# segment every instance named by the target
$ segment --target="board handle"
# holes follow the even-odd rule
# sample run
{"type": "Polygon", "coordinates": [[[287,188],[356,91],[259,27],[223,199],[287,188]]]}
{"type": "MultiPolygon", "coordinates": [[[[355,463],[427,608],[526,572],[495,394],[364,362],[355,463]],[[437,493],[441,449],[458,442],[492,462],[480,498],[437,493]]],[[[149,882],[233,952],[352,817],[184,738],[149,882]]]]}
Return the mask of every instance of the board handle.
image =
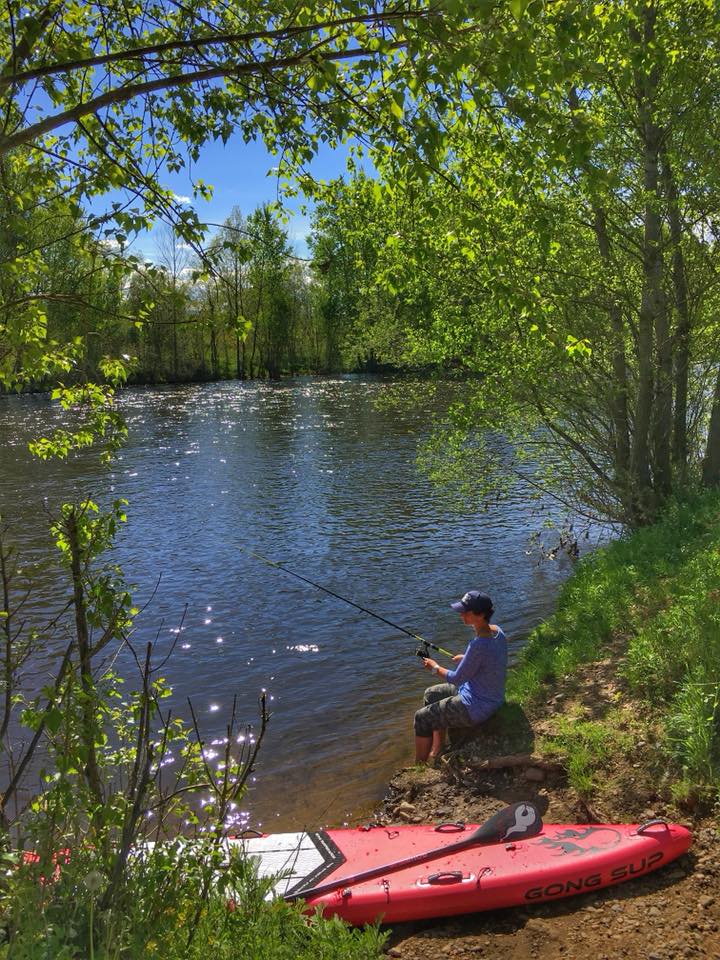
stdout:
{"type": "MultiPolygon", "coordinates": [[[[436,873],[429,875],[423,883],[431,885],[447,885],[460,882],[466,879],[464,875],[461,871],[445,871],[436,873]]],[[[472,877],[468,877],[467,879],[473,879],[472,877]]]]}
{"type": "Polygon", "coordinates": [[[454,822],[444,822],[437,825],[434,827],[435,832],[445,833],[460,832],[465,831],[466,827],[465,823],[460,821],[454,822]]]}
{"type": "Polygon", "coordinates": [[[637,835],[641,835],[644,833],[650,828],[654,826],[663,826],[669,833],[669,826],[666,820],[660,818],[656,818],[645,822],[637,828],[636,833],[637,835]]]}

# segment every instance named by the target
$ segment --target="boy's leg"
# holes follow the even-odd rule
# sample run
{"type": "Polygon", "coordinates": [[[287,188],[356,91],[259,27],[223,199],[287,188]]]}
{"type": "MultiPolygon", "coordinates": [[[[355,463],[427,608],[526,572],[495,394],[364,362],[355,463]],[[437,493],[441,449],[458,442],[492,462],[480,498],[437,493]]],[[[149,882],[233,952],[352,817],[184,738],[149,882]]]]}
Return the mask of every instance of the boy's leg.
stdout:
{"type": "MultiPolygon", "coordinates": [[[[416,713],[415,748],[416,762],[424,762],[429,758],[438,756],[444,744],[445,736],[445,729],[433,728],[434,724],[426,719],[428,711],[424,709],[418,712],[423,718],[419,721],[416,713]]],[[[453,685],[446,683],[433,685],[425,690],[424,699],[425,708],[456,695],[456,689],[453,685]]]]}
{"type": "Polygon", "coordinates": [[[432,743],[429,753],[429,758],[432,759],[439,757],[444,747],[446,738],[447,729],[443,727],[443,728],[433,730],[432,743]]]}

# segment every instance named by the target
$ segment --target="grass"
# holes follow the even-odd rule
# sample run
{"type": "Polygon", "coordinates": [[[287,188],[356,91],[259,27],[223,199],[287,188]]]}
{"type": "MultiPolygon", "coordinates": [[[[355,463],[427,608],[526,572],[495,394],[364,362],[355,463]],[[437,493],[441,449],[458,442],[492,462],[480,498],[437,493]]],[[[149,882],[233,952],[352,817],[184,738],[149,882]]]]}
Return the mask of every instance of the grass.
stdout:
{"type": "Polygon", "coordinates": [[[633,747],[633,738],[619,728],[611,715],[600,721],[591,721],[565,716],[557,717],[557,722],[553,735],[542,738],[539,743],[540,752],[547,756],[562,757],[566,765],[569,783],[583,799],[589,799],[598,789],[598,779],[603,773],[603,768],[609,760],[617,758],[619,753],[627,754],[633,747]]]}
{"type": "MultiPolygon", "coordinates": [[[[603,658],[611,641],[622,639],[627,649],[623,673],[633,695],[659,718],[665,732],[664,750],[677,769],[677,796],[697,793],[716,800],[720,795],[720,493],[714,492],[672,504],[658,523],[621,539],[583,559],[562,592],[556,614],[533,632],[520,663],[509,679],[508,697],[525,705],[542,696],[546,684],[572,674],[577,665],[603,658]]],[[[601,758],[603,744],[584,725],[576,725],[565,736],[576,787],[583,793],[592,788],[592,760],[601,758]]]]}

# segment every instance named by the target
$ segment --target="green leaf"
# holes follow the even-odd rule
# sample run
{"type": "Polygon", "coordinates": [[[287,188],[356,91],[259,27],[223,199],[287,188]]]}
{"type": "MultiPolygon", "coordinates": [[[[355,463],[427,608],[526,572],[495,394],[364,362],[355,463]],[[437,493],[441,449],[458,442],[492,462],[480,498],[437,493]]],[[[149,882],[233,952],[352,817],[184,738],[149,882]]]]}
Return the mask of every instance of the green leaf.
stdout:
{"type": "Polygon", "coordinates": [[[45,724],[50,733],[55,734],[61,726],[63,719],[63,713],[56,707],[52,707],[45,715],[45,724]]]}
{"type": "Polygon", "coordinates": [[[529,6],[530,0],[508,0],[510,10],[514,18],[517,22],[521,21],[528,6],[529,6]]]}

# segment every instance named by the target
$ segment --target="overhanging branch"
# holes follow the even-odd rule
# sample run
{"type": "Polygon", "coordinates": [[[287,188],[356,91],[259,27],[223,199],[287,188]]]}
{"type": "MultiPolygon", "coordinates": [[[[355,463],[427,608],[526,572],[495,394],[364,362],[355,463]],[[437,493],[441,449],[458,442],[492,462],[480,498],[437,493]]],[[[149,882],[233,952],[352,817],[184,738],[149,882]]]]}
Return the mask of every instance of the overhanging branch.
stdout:
{"type": "Polygon", "coordinates": [[[189,50],[198,50],[203,47],[225,44],[249,44],[259,40],[290,40],[302,35],[354,25],[393,23],[398,20],[419,19],[441,15],[437,8],[418,11],[399,10],[361,16],[341,18],[305,25],[297,25],[278,29],[243,33],[218,33],[205,37],[196,37],[133,48],[88,58],[49,64],[29,70],[13,73],[1,73],[0,78],[0,89],[33,80],[120,62],[129,62],[172,51],[189,50]]]}
{"type": "MultiPolygon", "coordinates": [[[[61,113],[53,115],[6,136],[0,138],[0,156],[70,123],[76,122],[86,116],[95,114],[102,109],[111,105],[125,103],[136,98],[160,91],[171,90],[217,79],[235,79],[241,76],[249,76],[276,72],[306,63],[331,62],[375,55],[379,52],[362,46],[348,50],[325,52],[314,49],[294,56],[265,61],[242,64],[227,62],[210,69],[163,77],[148,82],[130,85],[110,90],[61,113]]],[[[404,40],[387,45],[386,50],[397,50],[407,45],[404,40]]],[[[328,38],[326,42],[330,43],[333,38],[328,38]]]]}

